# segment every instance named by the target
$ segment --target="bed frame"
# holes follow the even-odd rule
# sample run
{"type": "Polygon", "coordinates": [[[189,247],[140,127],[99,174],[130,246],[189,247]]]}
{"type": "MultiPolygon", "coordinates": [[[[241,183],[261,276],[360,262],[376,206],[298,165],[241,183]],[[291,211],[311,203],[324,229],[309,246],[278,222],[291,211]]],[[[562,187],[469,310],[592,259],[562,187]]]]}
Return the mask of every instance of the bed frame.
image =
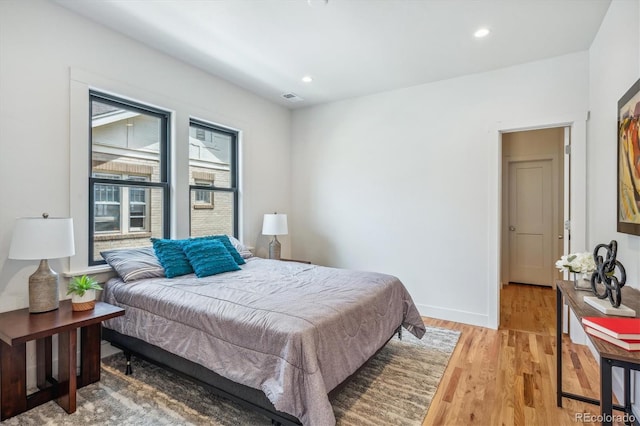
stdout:
{"type": "MultiPolygon", "coordinates": [[[[155,364],[201,385],[217,395],[228,399],[244,407],[260,413],[270,418],[273,425],[279,426],[283,425],[290,426],[301,425],[300,421],[294,416],[278,411],[268,399],[262,391],[234,382],[217,374],[201,365],[171,353],[161,348],[136,338],[128,336],[107,328],[102,327],[102,339],[110,342],[112,346],[123,350],[127,360],[126,375],[132,374],[131,363],[130,363],[132,355],[155,364]]],[[[397,334],[399,339],[402,339],[402,329],[400,324],[395,331],[375,353],[355,372],[329,393],[330,395],[342,389],[367,363],[373,357],[397,334]]]]}

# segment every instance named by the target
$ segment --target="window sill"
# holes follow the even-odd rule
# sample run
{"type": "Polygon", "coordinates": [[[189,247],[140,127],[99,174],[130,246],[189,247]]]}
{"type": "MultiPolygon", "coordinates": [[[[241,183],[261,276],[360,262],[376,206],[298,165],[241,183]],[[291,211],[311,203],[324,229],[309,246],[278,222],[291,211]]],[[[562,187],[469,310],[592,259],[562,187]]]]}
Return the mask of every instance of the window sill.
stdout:
{"type": "Polygon", "coordinates": [[[152,234],[151,232],[147,232],[141,231],[143,232],[132,232],[124,234],[94,234],[94,241],[110,241],[114,240],[135,239],[151,238],[152,234]]]}
{"type": "Polygon", "coordinates": [[[115,276],[115,271],[108,265],[97,265],[95,266],[90,266],[85,269],[78,270],[74,271],[67,271],[62,273],[62,276],[66,278],[72,278],[78,276],[86,275],[90,275],[94,278],[98,280],[98,282],[105,282],[110,278],[115,276]]]}

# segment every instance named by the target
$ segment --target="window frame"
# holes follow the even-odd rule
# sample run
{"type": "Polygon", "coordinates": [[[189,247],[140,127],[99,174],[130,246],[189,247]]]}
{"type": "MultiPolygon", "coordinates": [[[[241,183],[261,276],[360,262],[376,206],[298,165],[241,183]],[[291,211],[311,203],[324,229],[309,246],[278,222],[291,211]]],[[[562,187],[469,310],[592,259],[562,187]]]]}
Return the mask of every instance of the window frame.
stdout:
{"type": "Polygon", "coordinates": [[[189,119],[189,128],[193,127],[206,131],[212,131],[222,133],[230,137],[230,171],[229,169],[230,177],[229,187],[220,187],[215,185],[215,179],[211,185],[189,185],[189,234],[191,237],[192,217],[192,204],[191,197],[192,191],[202,190],[211,192],[211,204],[215,209],[215,192],[225,192],[232,193],[233,199],[232,203],[233,207],[233,236],[237,238],[239,231],[239,199],[238,176],[238,140],[239,132],[234,130],[211,123],[193,118],[189,119]]]}
{"type": "MultiPolygon", "coordinates": [[[[162,213],[163,221],[162,228],[163,238],[169,238],[170,232],[170,172],[170,162],[169,151],[171,134],[170,127],[170,112],[161,109],[95,90],[89,90],[89,104],[88,131],[89,153],[88,164],[89,168],[88,237],[88,266],[107,264],[103,259],[94,260],[95,236],[95,198],[95,185],[100,184],[117,186],[121,188],[143,187],[148,191],[153,188],[159,188],[162,192],[162,213]],[[93,101],[95,101],[147,115],[160,119],[159,164],[160,177],[159,182],[132,180],[122,178],[118,179],[101,178],[93,176],[93,128],[92,124],[93,110],[93,101]]],[[[147,211],[145,220],[149,220],[151,212],[147,211]]],[[[151,223],[147,224],[151,229],[151,223]]]]}

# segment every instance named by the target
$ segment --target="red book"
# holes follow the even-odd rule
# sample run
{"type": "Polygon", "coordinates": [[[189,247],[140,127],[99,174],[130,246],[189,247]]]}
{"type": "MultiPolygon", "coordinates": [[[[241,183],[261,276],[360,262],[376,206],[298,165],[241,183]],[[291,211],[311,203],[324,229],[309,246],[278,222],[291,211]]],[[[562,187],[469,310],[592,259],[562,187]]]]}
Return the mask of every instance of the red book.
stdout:
{"type": "Polygon", "coordinates": [[[640,318],[588,317],[583,317],[582,322],[584,325],[618,339],[625,339],[640,340],[640,318]]]}
{"type": "Polygon", "coordinates": [[[618,339],[597,330],[593,329],[589,327],[586,327],[585,330],[588,334],[592,335],[629,351],[640,351],[640,340],[636,339],[618,339]]]}

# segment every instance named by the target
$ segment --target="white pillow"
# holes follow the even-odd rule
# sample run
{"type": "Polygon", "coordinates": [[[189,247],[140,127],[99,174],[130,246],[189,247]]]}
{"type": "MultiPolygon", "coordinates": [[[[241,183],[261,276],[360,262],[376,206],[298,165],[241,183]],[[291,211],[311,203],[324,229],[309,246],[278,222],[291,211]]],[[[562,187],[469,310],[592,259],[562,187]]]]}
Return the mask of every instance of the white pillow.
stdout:
{"type": "Polygon", "coordinates": [[[227,235],[230,241],[234,247],[238,252],[242,258],[246,259],[252,257],[253,255],[251,251],[238,240],[232,236],[231,235],[227,235]]]}

